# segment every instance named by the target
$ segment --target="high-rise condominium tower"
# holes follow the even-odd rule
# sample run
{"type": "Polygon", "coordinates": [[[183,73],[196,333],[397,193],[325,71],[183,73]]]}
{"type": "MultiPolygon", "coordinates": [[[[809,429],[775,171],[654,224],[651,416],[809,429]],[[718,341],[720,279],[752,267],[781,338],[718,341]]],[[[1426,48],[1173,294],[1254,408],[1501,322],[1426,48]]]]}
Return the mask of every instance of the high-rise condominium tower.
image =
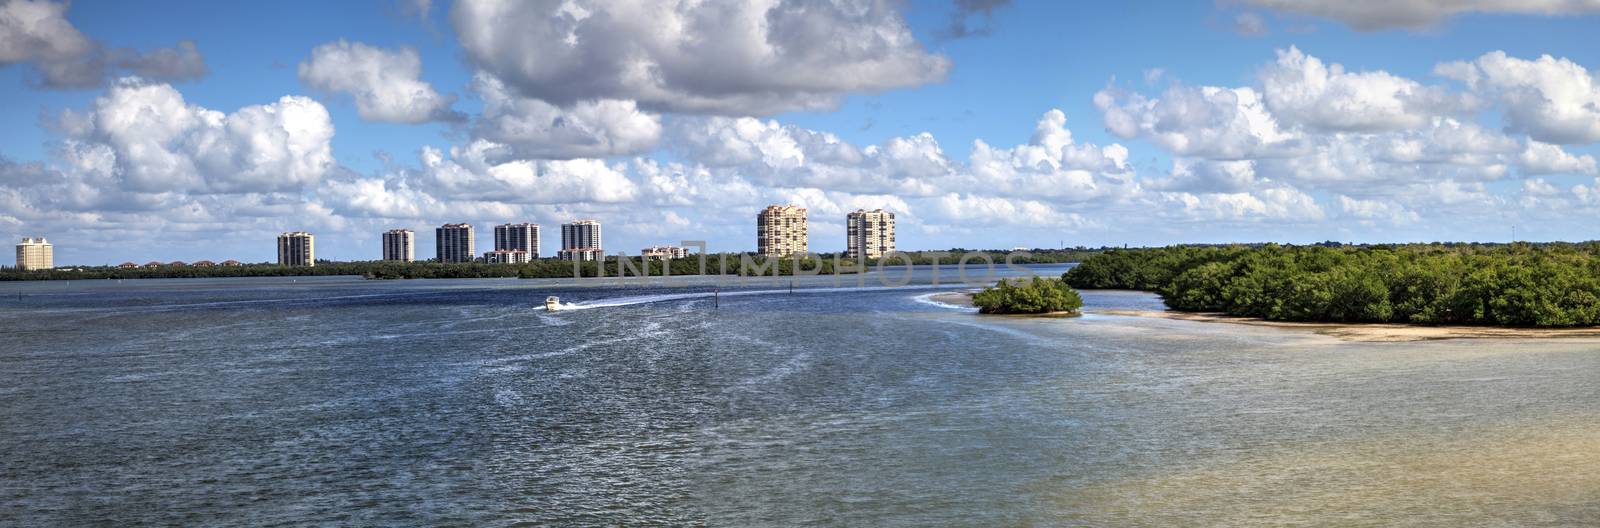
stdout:
{"type": "Polygon", "coordinates": [[[529,223],[512,224],[508,223],[494,227],[494,250],[499,251],[514,251],[518,250],[526,252],[528,258],[535,259],[539,257],[540,235],[540,225],[529,223]]]}
{"type": "Polygon", "coordinates": [[[473,227],[469,224],[461,223],[457,224],[446,224],[436,229],[436,257],[438,262],[447,263],[469,263],[474,261],[475,255],[475,236],[473,227]]]}
{"type": "Polygon", "coordinates": [[[414,231],[407,229],[393,229],[382,233],[382,256],[383,260],[409,262],[414,261],[414,231]]]}
{"type": "Polygon", "coordinates": [[[314,236],[310,233],[301,231],[281,233],[277,240],[278,258],[278,266],[299,266],[310,267],[315,265],[314,250],[314,236]]]}
{"type": "Polygon", "coordinates": [[[798,253],[803,253],[808,250],[807,209],[792,205],[770,205],[758,214],[756,227],[757,231],[758,253],[767,256],[785,256],[798,253]]]}
{"type": "Polygon", "coordinates": [[[578,220],[561,226],[562,234],[562,248],[557,257],[565,260],[596,260],[603,257],[603,253],[601,237],[601,224],[593,220],[578,220]]]}
{"type": "Polygon", "coordinates": [[[16,245],[16,268],[26,271],[37,270],[45,270],[53,268],[53,246],[43,237],[24,237],[20,243],[16,245]]]}
{"type": "Polygon", "coordinates": [[[878,258],[895,251],[895,219],[893,213],[879,209],[871,211],[858,210],[847,215],[847,258],[878,258]]]}

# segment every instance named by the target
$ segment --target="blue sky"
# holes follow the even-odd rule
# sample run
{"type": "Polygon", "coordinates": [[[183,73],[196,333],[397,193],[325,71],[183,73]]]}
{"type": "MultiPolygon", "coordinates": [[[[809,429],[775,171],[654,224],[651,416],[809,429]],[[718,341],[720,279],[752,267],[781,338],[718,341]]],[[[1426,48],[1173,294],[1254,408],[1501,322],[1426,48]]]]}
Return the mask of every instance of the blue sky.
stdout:
{"type": "Polygon", "coordinates": [[[579,217],[604,221],[608,251],[703,238],[716,250],[753,250],[753,214],[768,203],[797,203],[811,209],[813,251],[842,250],[844,212],[865,207],[897,210],[901,249],[1254,241],[1507,240],[1513,224],[1525,240],[1586,240],[1594,237],[1600,105],[1595,15],[1577,1],[1530,14],[1477,3],[1244,1],[1091,5],[1078,2],[709,2],[693,13],[648,2],[355,2],[319,3],[8,1],[0,12],[0,233],[53,238],[61,263],[212,259],[271,260],[275,232],[305,229],[319,234],[319,257],[375,259],[381,230],[405,226],[419,231],[418,255],[432,255],[432,228],[446,222],[546,224],[545,253],[554,253],[557,223],[579,217]],[[627,78],[626,71],[654,71],[656,80],[627,78]]]}

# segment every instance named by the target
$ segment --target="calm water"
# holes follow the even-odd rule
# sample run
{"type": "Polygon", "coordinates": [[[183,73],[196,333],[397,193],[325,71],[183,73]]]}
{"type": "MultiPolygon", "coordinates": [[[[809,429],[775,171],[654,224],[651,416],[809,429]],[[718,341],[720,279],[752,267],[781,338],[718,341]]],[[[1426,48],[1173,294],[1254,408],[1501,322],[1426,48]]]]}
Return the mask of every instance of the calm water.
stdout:
{"type": "Polygon", "coordinates": [[[770,285],[726,286],[715,308],[703,278],[677,279],[670,285],[579,287],[572,281],[462,280],[380,282],[338,278],[0,284],[0,525],[148,524],[277,525],[306,524],[849,526],[1390,526],[1592,526],[1600,523],[1600,343],[1574,340],[1354,343],[1288,330],[1099,315],[1093,309],[1160,307],[1153,296],[1129,292],[1087,292],[1090,315],[1071,319],[983,317],[929,301],[926,273],[909,289],[835,289],[829,277],[802,280],[794,293],[770,285]],[[583,309],[544,313],[546,294],[583,309]]]}

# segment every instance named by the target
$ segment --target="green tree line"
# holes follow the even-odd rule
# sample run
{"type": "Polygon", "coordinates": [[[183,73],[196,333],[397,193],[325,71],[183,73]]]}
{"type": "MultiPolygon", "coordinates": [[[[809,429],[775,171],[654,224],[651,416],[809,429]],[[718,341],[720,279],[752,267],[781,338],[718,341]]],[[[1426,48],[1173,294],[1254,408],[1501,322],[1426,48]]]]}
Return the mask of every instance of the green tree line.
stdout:
{"type": "Polygon", "coordinates": [[[1148,290],[1160,294],[1168,307],[1178,311],[1213,312],[1286,321],[1351,322],[1561,327],[1600,325],[1600,243],[1487,245],[1465,244],[1424,244],[1342,247],[1264,245],[1253,247],[1174,247],[1108,251],[1090,258],[1062,276],[1072,287],[1088,289],[1109,288],[1148,290]]]}

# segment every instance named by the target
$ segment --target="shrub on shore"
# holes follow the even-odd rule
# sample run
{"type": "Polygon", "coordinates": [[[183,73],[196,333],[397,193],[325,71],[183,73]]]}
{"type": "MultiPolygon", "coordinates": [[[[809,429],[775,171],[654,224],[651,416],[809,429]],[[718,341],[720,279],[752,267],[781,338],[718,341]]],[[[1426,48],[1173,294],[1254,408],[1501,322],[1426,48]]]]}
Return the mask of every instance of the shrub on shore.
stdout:
{"type": "Polygon", "coordinates": [[[1080,288],[1122,288],[1159,292],[1169,308],[1181,311],[1203,311],[1287,321],[1395,323],[1559,327],[1600,325],[1600,244],[1443,245],[1437,244],[1347,247],[1183,247],[1109,251],[1089,259],[1062,276],[1069,285],[1080,288]]]}
{"type": "Polygon", "coordinates": [[[1074,312],[1081,308],[1083,303],[1079,294],[1060,279],[1035,277],[1028,281],[1016,283],[1002,279],[995,287],[987,288],[973,296],[973,303],[980,308],[980,313],[989,314],[1036,314],[1066,312],[1074,312]]]}

